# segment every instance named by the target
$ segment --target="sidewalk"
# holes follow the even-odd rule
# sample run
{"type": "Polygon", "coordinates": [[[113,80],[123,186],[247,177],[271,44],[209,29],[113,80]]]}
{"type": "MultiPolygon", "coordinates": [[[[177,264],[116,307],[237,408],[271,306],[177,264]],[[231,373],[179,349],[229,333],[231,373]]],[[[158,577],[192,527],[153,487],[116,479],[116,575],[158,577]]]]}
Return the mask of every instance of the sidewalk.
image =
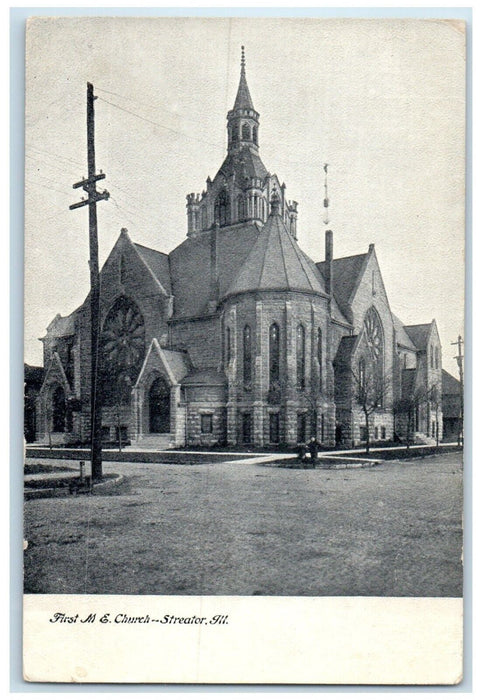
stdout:
{"type": "MultiPolygon", "coordinates": [[[[103,460],[107,462],[172,463],[178,464],[191,463],[190,458],[206,458],[193,460],[197,463],[221,462],[231,465],[241,465],[259,464],[296,458],[296,451],[282,452],[260,453],[206,451],[192,450],[168,450],[156,451],[136,450],[132,449],[120,452],[116,449],[102,450],[103,460]]],[[[397,451],[404,455],[408,454],[406,446],[386,447],[371,447],[368,455],[362,446],[346,450],[338,450],[320,451],[318,457],[319,461],[327,458],[348,462],[352,461],[363,462],[381,462],[383,458],[376,460],[376,454],[397,451]]],[[[88,468],[90,453],[88,449],[74,448],[55,448],[51,450],[47,448],[31,446],[27,447],[26,456],[30,459],[56,459],[85,460],[88,468]]],[[[411,445],[408,451],[417,452],[434,449],[434,445],[411,445]]],[[[440,444],[441,448],[452,448],[457,447],[457,442],[440,444]]]]}

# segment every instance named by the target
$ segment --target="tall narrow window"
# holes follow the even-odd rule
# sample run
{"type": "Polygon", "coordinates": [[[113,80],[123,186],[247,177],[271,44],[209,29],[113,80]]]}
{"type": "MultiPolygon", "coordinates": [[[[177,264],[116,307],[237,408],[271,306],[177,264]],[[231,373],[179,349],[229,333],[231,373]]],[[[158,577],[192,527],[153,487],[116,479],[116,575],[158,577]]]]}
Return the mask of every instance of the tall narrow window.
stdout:
{"type": "Polygon", "coordinates": [[[258,131],[257,126],[253,126],[253,140],[256,145],[258,145],[258,131]]]}
{"type": "Polygon", "coordinates": [[[217,198],[214,210],[215,217],[219,222],[220,227],[227,224],[228,220],[228,197],[226,191],[222,190],[219,194],[217,198]]]}
{"type": "Polygon", "coordinates": [[[279,388],[280,372],[280,331],[277,323],[273,323],[270,328],[269,335],[269,381],[270,389],[275,389],[279,388]]]}
{"type": "Polygon", "coordinates": [[[242,139],[245,140],[250,140],[251,138],[251,131],[249,125],[245,122],[242,127],[242,139]]]}
{"type": "Polygon", "coordinates": [[[317,335],[317,358],[319,374],[319,389],[321,393],[323,386],[323,359],[322,336],[322,332],[321,328],[318,328],[317,335]]]}
{"type": "Polygon", "coordinates": [[[297,443],[304,443],[306,439],[306,414],[297,414],[297,443]]]}
{"type": "Polygon", "coordinates": [[[430,345],[430,368],[434,369],[434,350],[433,345],[430,345]]]}
{"type": "Polygon", "coordinates": [[[436,345],[435,350],[435,368],[438,369],[439,367],[439,349],[436,345]]]}
{"type": "Polygon", "coordinates": [[[230,327],[227,327],[226,332],[226,362],[228,366],[231,360],[231,331],[230,327]]]}
{"type": "Polygon", "coordinates": [[[246,325],[244,329],[243,336],[243,379],[245,386],[249,386],[251,382],[252,376],[252,349],[251,330],[249,325],[246,325]]]}
{"type": "Polygon", "coordinates": [[[305,330],[302,324],[299,324],[297,331],[297,337],[296,342],[297,346],[296,350],[297,360],[297,382],[298,388],[305,389],[305,330]]]}
{"type": "Polygon", "coordinates": [[[359,362],[358,382],[359,386],[359,391],[360,397],[364,393],[366,385],[366,374],[365,359],[361,358],[359,362]]]}
{"type": "Polygon", "coordinates": [[[239,221],[243,221],[246,217],[246,212],[244,196],[240,194],[237,201],[238,203],[238,219],[239,221]]]}
{"type": "Polygon", "coordinates": [[[125,259],[123,255],[120,257],[119,266],[119,273],[120,283],[125,285],[127,273],[127,268],[125,259]]]}
{"type": "Polygon", "coordinates": [[[269,416],[269,442],[273,444],[278,444],[280,441],[280,422],[278,413],[271,413],[269,416]]]}

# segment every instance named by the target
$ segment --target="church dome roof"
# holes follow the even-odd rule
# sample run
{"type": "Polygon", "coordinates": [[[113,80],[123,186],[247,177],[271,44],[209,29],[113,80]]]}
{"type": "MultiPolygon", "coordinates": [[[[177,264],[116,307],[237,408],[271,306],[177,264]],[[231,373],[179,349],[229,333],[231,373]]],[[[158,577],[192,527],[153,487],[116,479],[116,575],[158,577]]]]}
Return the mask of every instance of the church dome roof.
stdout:
{"type": "Polygon", "coordinates": [[[298,291],[314,294],[325,294],[324,284],[315,264],[300,248],[287,229],[275,206],[239,272],[225,295],[226,296],[252,291],[298,291]]]}

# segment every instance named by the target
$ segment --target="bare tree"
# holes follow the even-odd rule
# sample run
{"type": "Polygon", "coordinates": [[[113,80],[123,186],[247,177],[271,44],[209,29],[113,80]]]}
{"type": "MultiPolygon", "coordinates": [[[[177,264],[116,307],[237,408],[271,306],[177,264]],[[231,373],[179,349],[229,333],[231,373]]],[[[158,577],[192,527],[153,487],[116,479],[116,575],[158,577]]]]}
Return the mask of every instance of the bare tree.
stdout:
{"type": "Polygon", "coordinates": [[[382,374],[373,363],[364,363],[359,365],[357,372],[352,369],[352,374],[354,381],[357,401],[363,412],[365,420],[365,429],[366,437],[365,448],[367,455],[370,450],[370,419],[372,415],[382,408],[388,391],[392,383],[392,378],[390,374],[382,374]]]}
{"type": "Polygon", "coordinates": [[[405,426],[405,441],[407,449],[409,449],[410,445],[414,419],[415,414],[419,406],[426,402],[427,398],[427,392],[421,387],[419,387],[406,396],[399,399],[394,403],[394,413],[404,418],[405,426]]]}
{"type": "Polygon", "coordinates": [[[441,394],[439,386],[435,384],[431,386],[428,392],[428,398],[431,405],[434,409],[436,414],[435,436],[436,440],[436,445],[439,446],[439,417],[441,405],[441,394]]]}

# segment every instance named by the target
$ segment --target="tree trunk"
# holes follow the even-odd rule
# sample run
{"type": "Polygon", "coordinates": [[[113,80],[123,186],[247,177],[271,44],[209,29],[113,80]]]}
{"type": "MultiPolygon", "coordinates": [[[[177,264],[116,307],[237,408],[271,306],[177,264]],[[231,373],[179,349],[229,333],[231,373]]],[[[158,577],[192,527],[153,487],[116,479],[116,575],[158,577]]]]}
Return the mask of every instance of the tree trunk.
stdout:
{"type": "Polygon", "coordinates": [[[370,443],[369,422],[369,416],[368,412],[365,412],[365,417],[366,437],[366,454],[369,454],[370,448],[370,443]]]}
{"type": "Polygon", "coordinates": [[[406,437],[406,446],[407,450],[409,450],[410,444],[410,437],[411,417],[411,409],[410,409],[407,414],[407,418],[406,437]]]}

